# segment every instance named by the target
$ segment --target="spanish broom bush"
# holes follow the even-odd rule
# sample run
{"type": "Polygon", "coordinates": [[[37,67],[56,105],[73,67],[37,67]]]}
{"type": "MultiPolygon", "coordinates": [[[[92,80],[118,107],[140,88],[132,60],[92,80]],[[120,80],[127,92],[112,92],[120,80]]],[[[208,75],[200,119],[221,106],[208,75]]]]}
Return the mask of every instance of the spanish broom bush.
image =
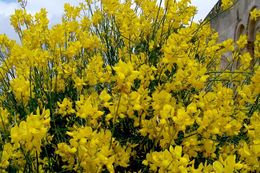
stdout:
{"type": "MultiPolygon", "coordinates": [[[[161,172],[215,172],[219,173],[242,172],[260,172],[260,110],[259,101],[260,87],[259,48],[260,34],[256,36],[254,53],[246,52],[247,38],[244,34],[238,41],[228,40],[219,43],[217,33],[209,27],[209,18],[197,24],[193,19],[197,9],[190,4],[190,0],[123,0],[87,0],[77,6],[64,5],[64,14],[60,23],[50,27],[46,9],[42,9],[33,15],[26,11],[26,0],[18,0],[21,5],[9,19],[20,39],[19,44],[5,35],[0,35],[0,145],[0,172],[161,172]],[[221,63],[223,58],[229,61],[225,64],[221,63]]],[[[231,7],[232,1],[223,1],[223,11],[231,7]]],[[[254,11],[253,20],[257,20],[259,12],[254,11]]]]}

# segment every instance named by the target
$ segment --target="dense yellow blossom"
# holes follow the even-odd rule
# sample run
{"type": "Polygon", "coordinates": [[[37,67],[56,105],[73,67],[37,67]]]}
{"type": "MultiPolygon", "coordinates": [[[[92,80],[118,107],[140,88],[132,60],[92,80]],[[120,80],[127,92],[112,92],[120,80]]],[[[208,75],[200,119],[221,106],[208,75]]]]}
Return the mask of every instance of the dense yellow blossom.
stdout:
{"type": "Polygon", "coordinates": [[[125,149],[121,147],[119,143],[113,139],[111,135],[112,135],[110,131],[104,131],[96,132],[98,131],[93,131],[91,127],[87,126],[83,128],[78,128],[76,131],[68,132],[67,133],[71,138],[69,142],[71,144],[61,143],[58,144],[58,150],[55,152],[62,157],[63,161],[67,161],[68,165],[63,167],[69,170],[73,169],[79,171],[100,172],[105,165],[109,172],[114,172],[114,167],[118,166],[127,167],[129,159],[130,154],[128,153],[131,151],[125,149]]]}
{"type": "Polygon", "coordinates": [[[62,115],[63,116],[69,115],[75,113],[75,111],[72,107],[72,102],[66,98],[64,98],[62,102],[63,103],[57,102],[57,103],[59,107],[58,113],[62,115]]]}
{"type": "MultiPolygon", "coordinates": [[[[26,0],[19,0],[21,7],[15,11],[10,20],[20,39],[20,43],[10,40],[5,34],[0,36],[0,172],[156,172],[191,172],[195,173],[206,172],[260,172],[260,124],[259,103],[260,85],[259,50],[260,34],[256,34],[254,52],[247,52],[248,37],[244,35],[234,42],[231,38],[220,43],[218,34],[210,28],[206,21],[199,23],[192,21],[196,11],[190,0],[133,0],[87,0],[76,6],[65,4],[62,22],[50,27],[47,12],[44,8],[33,15],[26,10],[26,0]]],[[[222,0],[223,11],[230,8],[235,1],[222,0]]],[[[260,16],[255,8],[251,13],[251,19],[256,20],[260,16]]]]}
{"type": "Polygon", "coordinates": [[[17,100],[17,101],[21,102],[26,105],[27,105],[30,97],[33,97],[33,87],[34,86],[30,85],[30,81],[24,78],[24,77],[20,77],[18,78],[14,78],[14,79],[10,81],[10,85],[15,95],[15,97],[17,100]]]}
{"type": "Polygon", "coordinates": [[[9,123],[9,113],[6,109],[0,108],[0,123],[1,121],[0,125],[0,129],[4,131],[6,130],[8,129],[6,129],[9,123]]]}
{"type": "Polygon", "coordinates": [[[47,136],[47,134],[50,124],[50,114],[49,110],[43,110],[42,114],[41,115],[38,108],[37,112],[37,116],[32,114],[31,115],[27,117],[26,121],[22,121],[19,125],[14,126],[11,130],[11,141],[13,144],[17,144],[21,146],[26,148],[23,148],[27,151],[40,153],[41,149],[41,143],[43,139],[47,136]]]}

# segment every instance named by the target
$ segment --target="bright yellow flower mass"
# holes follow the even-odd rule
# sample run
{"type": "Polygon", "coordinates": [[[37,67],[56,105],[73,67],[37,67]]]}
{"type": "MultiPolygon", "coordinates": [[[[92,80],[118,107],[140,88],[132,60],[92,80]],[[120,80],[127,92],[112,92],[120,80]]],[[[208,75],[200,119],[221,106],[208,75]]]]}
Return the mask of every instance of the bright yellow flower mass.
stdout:
{"type": "MultiPolygon", "coordinates": [[[[192,172],[196,173],[203,172],[227,173],[234,172],[260,172],[260,112],[259,104],[260,85],[259,50],[260,34],[256,35],[255,48],[253,53],[246,50],[248,39],[244,34],[235,42],[231,39],[219,42],[217,33],[205,22],[197,23],[191,21],[196,12],[196,7],[192,6],[189,0],[162,0],[158,2],[154,0],[86,0],[78,6],[64,4],[64,14],[60,23],[50,27],[45,8],[33,15],[26,10],[26,0],[19,0],[21,7],[11,16],[10,21],[20,39],[20,45],[5,35],[0,36],[0,172],[149,172],[192,172]],[[222,58],[227,55],[228,62],[224,68],[222,58]]],[[[222,0],[223,10],[230,8],[235,1],[222,0]]],[[[259,10],[253,10],[250,17],[255,21],[259,16],[259,10]]]]}

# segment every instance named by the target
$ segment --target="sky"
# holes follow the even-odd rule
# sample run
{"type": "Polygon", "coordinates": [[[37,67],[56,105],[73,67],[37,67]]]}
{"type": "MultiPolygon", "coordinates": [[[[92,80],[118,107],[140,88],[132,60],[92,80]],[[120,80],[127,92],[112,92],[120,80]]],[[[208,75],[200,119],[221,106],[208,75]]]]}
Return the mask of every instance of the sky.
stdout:
{"type": "MultiPolygon", "coordinates": [[[[28,0],[27,6],[26,9],[32,14],[38,11],[42,8],[46,8],[48,12],[48,16],[50,21],[50,25],[52,25],[58,23],[61,19],[61,17],[63,13],[63,4],[65,3],[69,3],[75,5],[76,5],[80,2],[82,2],[82,0],[28,0]]],[[[0,0],[0,34],[5,34],[9,36],[9,38],[13,39],[18,40],[18,36],[17,35],[10,24],[9,19],[11,14],[13,14],[14,10],[18,8],[19,8],[19,3],[18,5],[17,0],[0,0]]],[[[202,19],[206,17],[206,16],[218,0],[192,0],[192,4],[198,7],[198,12],[194,19],[196,21],[202,20],[202,19]]]]}

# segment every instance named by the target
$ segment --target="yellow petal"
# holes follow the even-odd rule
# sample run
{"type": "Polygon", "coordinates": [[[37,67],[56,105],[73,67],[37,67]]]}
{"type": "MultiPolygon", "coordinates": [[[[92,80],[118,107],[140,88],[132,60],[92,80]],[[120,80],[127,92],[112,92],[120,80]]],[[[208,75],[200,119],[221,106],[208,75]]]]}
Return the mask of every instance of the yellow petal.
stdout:
{"type": "Polygon", "coordinates": [[[181,157],[182,153],[182,147],[180,146],[176,146],[175,148],[175,152],[177,156],[177,157],[181,157]]]}
{"type": "Polygon", "coordinates": [[[222,173],[223,171],[223,166],[219,161],[215,161],[213,164],[213,167],[216,172],[217,173],[222,173]]]}

